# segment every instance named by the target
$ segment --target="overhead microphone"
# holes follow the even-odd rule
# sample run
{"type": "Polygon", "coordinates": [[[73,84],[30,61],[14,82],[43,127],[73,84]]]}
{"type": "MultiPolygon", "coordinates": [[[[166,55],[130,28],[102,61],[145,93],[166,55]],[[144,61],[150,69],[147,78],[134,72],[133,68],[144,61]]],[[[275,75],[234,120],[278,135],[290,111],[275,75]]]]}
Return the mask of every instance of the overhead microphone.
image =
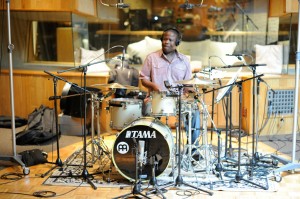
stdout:
{"type": "Polygon", "coordinates": [[[187,9],[188,10],[189,9],[193,9],[194,5],[194,4],[187,3],[189,2],[187,0],[185,3],[180,5],[179,8],[187,9]]]}
{"type": "Polygon", "coordinates": [[[115,4],[117,6],[114,6],[121,9],[128,8],[131,6],[129,4],[119,3],[115,4]]]}
{"type": "Polygon", "coordinates": [[[200,7],[204,5],[200,4],[192,4],[187,1],[189,0],[186,0],[185,3],[180,5],[179,8],[182,8],[188,10],[189,9],[193,9],[195,7],[200,7]]]}
{"type": "Polygon", "coordinates": [[[226,56],[234,56],[238,57],[241,56],[245,56],[247,54],[226,54],[226,56]]]}
{"type": "Polygon", "coordinates": [[[226,56],[234,56],[238,58],[239,60],[243,60],[242,59],[241,57],[247,55],[245,54],[226,54],[226,56]]]}
{"type": "Polygon", "coordinates": [[[101,1],[103,0],[99,1],[105,6],[114,7],[122,9],[127,8],[131,7],[129,6],[131,5],[123,3],[123,0],[119,0],[119,2],[115,4],[106,4],[101,1]]]}
{"type": "Polygon", "coordinates": [[[122,71],[124,69],[124,65],[125,55],[125,48],[123,45],[123,48],[121,60],[121,65],[122,71]]]}

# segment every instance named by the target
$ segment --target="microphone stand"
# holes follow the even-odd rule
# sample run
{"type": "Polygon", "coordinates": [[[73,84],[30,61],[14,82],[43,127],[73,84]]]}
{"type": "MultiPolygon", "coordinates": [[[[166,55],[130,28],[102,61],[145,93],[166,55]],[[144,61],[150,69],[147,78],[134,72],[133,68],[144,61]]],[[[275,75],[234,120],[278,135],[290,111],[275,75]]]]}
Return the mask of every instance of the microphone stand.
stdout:
{"type": "MultiPolygon", "coordinates": [[[[246,20],[247,24],[249,20],[250,21],[254,27],[258,30],[259,30],[259,29],[252,20],[245,12],[243,8],[236,2],[235,3],[236,7],[242,12],[242,31],[244,31],[244,18],[246,15],[246,20]]],[[[244,36],[242,36],[242,50],[244,53],[244,36]]],[[[247,46],[247,37],[248,37],[246,34],[246,48],[247,46]]],[[[245,31],[248,31],[248,27],[247,30],[245,31]]]]}
{"type": "MultiPolygon", "coordinates": [[[[87,153],[86,149],[87,147],[87,143],[86,139],[87,135],[86,129],[87,125],[86,123],[87,117],[87,109],[86,105],[87,101],[86,92],[86,77],[87,67],[98,63],[106,62],[108,60],[101,60],[103,61],[93,62],[95,63],[90,63],[76,67],[65,70],[59,71],[56,73],[61,73],[77,69],[83,69],[84,77],[84,82],[83,91],[84,101],[83,103],[85,107],[84,110],[84,118],[83,125],[84,123],[83,130],[83,168],[81,176],[77,176],[80,177],[81,177],[86,181],[92,186],[92,188],[96,190],[97,188],[94,184],[90,178],[93,175],[90,175],[87,169],[87,157],[86,153],[87,153]]],[[[74,175],[73,177],[75,177],[74,175]]]]}
{"type": "MultiPolygon", "coordinates": [[[[251,79],[258,78],[256,77],[258,76],[254,77],[239,81],[236,83],[238,87],[239,91],[239,134],[238,141],[239,139],[238,150],[238,169],[235,178],[235,182],[239,183],[239,182],[243,180],[244,181],[251,184],[259,187],[265,190],[268,190],[268,186],[266,187],[265,187],[250,180],[252,177],[252,169],[251,172],[249,174],[249,179],[244,179],[240,169],[241,165],[241,128],[242,118],[241,120],[242,112],[242,83],[251,79]]],[[[253,169],[253,165],[254,164],[250,163],[251,164],[251,168],[253,169]]]]}
{"type": "Polygon", "coordinates": [[[4,155],[0,155],[0,160],[9,161],[19,164],[23,169],[23,174],[27,176],[30,172],[30,170],[25,164],[22,160],[21,156],[17,154],[16,149],[16,135],[15,116],[14,95],[14,91],[13,70],[13,63],[12,54],[14,47],[14,46],[11,42],[11,27],[10,18],[11,20],[10,13],[10,0],[6,0],[7,6],[7,15],[8,35],[8,45],[9,65],[9,73],[10,93],[11,119],[12,125],[11,123],[12,147],[12,153],[14,153],[10,156],[4,155]]]}
{"type": "Polygon", "coordinates": [[[140,175],[138,175],[138,171],[142,169],[139,165],[138,163],[139,151],[138,152],[139,145],[135,138],[133,138],[134,144],[134,148],[136,153],[135,154],[135,179],[134,186],[131,192],[120,196],[114,197],[113,199],[123,198],[127,198],[131,195],[135,196],[137,195],[141,195],[143,197],[150,199],[148,196],[142,193],[141,192],[141,182],[140,175]]]}
{"type": "Polygon", "coordinates": [[[54,75],[46,71],[43,71],[46,73],[52,76],[53,76],[54,93],[54,97],[53,98],[49,98],[49,100],[52,99],[54,100],[54,105],[55,123],[56,140],[57,144],[57,158],[54,164],[56,164],[56,166],[52,167],[50,170],[45,173],[41,175],[42,178],[46,176],[53,170],[58,166],[58,167],[62,167],[63,165],[62,160],[60,158],[59,136],[58,123],[57,103],[57,99],[60,99],[57,96],[57,80],[58,80],[57,76],[54,75]]]}

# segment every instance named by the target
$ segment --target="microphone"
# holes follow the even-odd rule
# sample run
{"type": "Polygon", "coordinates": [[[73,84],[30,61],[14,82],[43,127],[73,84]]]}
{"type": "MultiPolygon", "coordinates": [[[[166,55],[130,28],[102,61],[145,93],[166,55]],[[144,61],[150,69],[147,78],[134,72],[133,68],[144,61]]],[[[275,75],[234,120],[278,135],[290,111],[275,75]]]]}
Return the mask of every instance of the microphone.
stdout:
{"type": "Polygon", "coordinates": [[[226,54],[226,56],[236,56],[237,57],[242,56],[246,56],[246,54],[226,54]]]}
{"type": "Polygon", "coordinates": [[[119,0],[119,2],[115,4],[106,4],[101,1],[103,0],[100,1],[102,5],[110,7],[114,7],[122,9],[127,8],[128,8],[131,6],[128,4],[123,3],[123,0],[119,0]]]}
{"type": "Polygon", "coordinates": [[[192,4],[187,1],[189,0],[186,0],[185,3],[180,5],[179,8],[182,8],[188,10],[189,9],[193,9],[195,7],[202,7],[203,6],[201,2],[201,4],[192,4]]]}
{"type": "Polygon", "coordinates": [[[194,5],[194,4],[187,3],[189,2],[187,0],[185,3],[180,5],[179,8],[187,9],[188,10],[189,9],[193,9],[194,5]]]}
{"type": "Polygon", "coordinates": [[[124,65],[125,55],[125,48],[123,47],[122,55],[121,60],[121,65],[122,71],[124,69],[124,65]]]}
{"type": "Polygon", "coordinates": [[[119,3],[115,4],[117,6],[114,6],[121,9],[128,8],[131,6],[129,4],[119,3]]]}
{"type": "Polygon", "coordinates": [[[139,140],[138,143],[138,147],[139,155],[138,160],[140,168],[142,168],[142,165],[144,161],[144,151],[145,141],[143,140],[139,140]]]}
{"type": "Polygon", "coordinates": [[[247,55],[245,54],[226,54],[226,56],[234,56],[238,58],[239,60],[243,60],[242,59],[241,57],[247,55]]]}

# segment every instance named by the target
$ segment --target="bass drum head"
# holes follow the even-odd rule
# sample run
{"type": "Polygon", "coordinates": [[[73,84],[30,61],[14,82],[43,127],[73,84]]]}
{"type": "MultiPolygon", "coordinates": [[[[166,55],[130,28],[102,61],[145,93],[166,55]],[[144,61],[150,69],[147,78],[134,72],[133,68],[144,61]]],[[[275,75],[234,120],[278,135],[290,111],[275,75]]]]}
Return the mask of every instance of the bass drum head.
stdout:
{"type": "Polygon", "coordinates": [[[122,131],[120,133],[117,137],[113,147],[113,162],[116,168],[122,176],[126,178],[131,181],[134,181],[136,177],[136,152],[140,140],[145,141],[144,149],[145,159],[142,165],[142,173],[140,173],[140,169],[138,169],[142,180],[150,180],[152,172],[152,168],[151,164],[155,161],[159,162],[158,163],[155,170],[155,176],[162,174],[169,164],[173,150],[174,144],[172,134],[169,128],[158,120],[153,118],[148,117],[144,117],[134,121],[122,131]]]}

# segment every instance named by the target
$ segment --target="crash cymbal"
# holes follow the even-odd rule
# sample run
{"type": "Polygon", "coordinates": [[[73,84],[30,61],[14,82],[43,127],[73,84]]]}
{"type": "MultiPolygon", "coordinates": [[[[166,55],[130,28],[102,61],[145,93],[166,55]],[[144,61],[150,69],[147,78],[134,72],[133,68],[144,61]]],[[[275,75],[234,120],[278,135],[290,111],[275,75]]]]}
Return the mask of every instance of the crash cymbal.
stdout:
{"type": "Polygon", "coordinates": [[[117,89],[126,89],[133,90],[137,90],[140,88],[136,87],[127,85],[122,85],[118,83],[113,83],[109,84],[97,84],[91,85],[91,87],[102,88],[117,89]]]}
{"type": "Polygon", "coordinates": [[[217,82],[213,80],[203,79],[197,78],[199,77],[195,77],[189,80],[183,80],[175,82],[176,83],[183,84],[198,85],[203,85],[208,86],[216,84],[217,82]]]}

